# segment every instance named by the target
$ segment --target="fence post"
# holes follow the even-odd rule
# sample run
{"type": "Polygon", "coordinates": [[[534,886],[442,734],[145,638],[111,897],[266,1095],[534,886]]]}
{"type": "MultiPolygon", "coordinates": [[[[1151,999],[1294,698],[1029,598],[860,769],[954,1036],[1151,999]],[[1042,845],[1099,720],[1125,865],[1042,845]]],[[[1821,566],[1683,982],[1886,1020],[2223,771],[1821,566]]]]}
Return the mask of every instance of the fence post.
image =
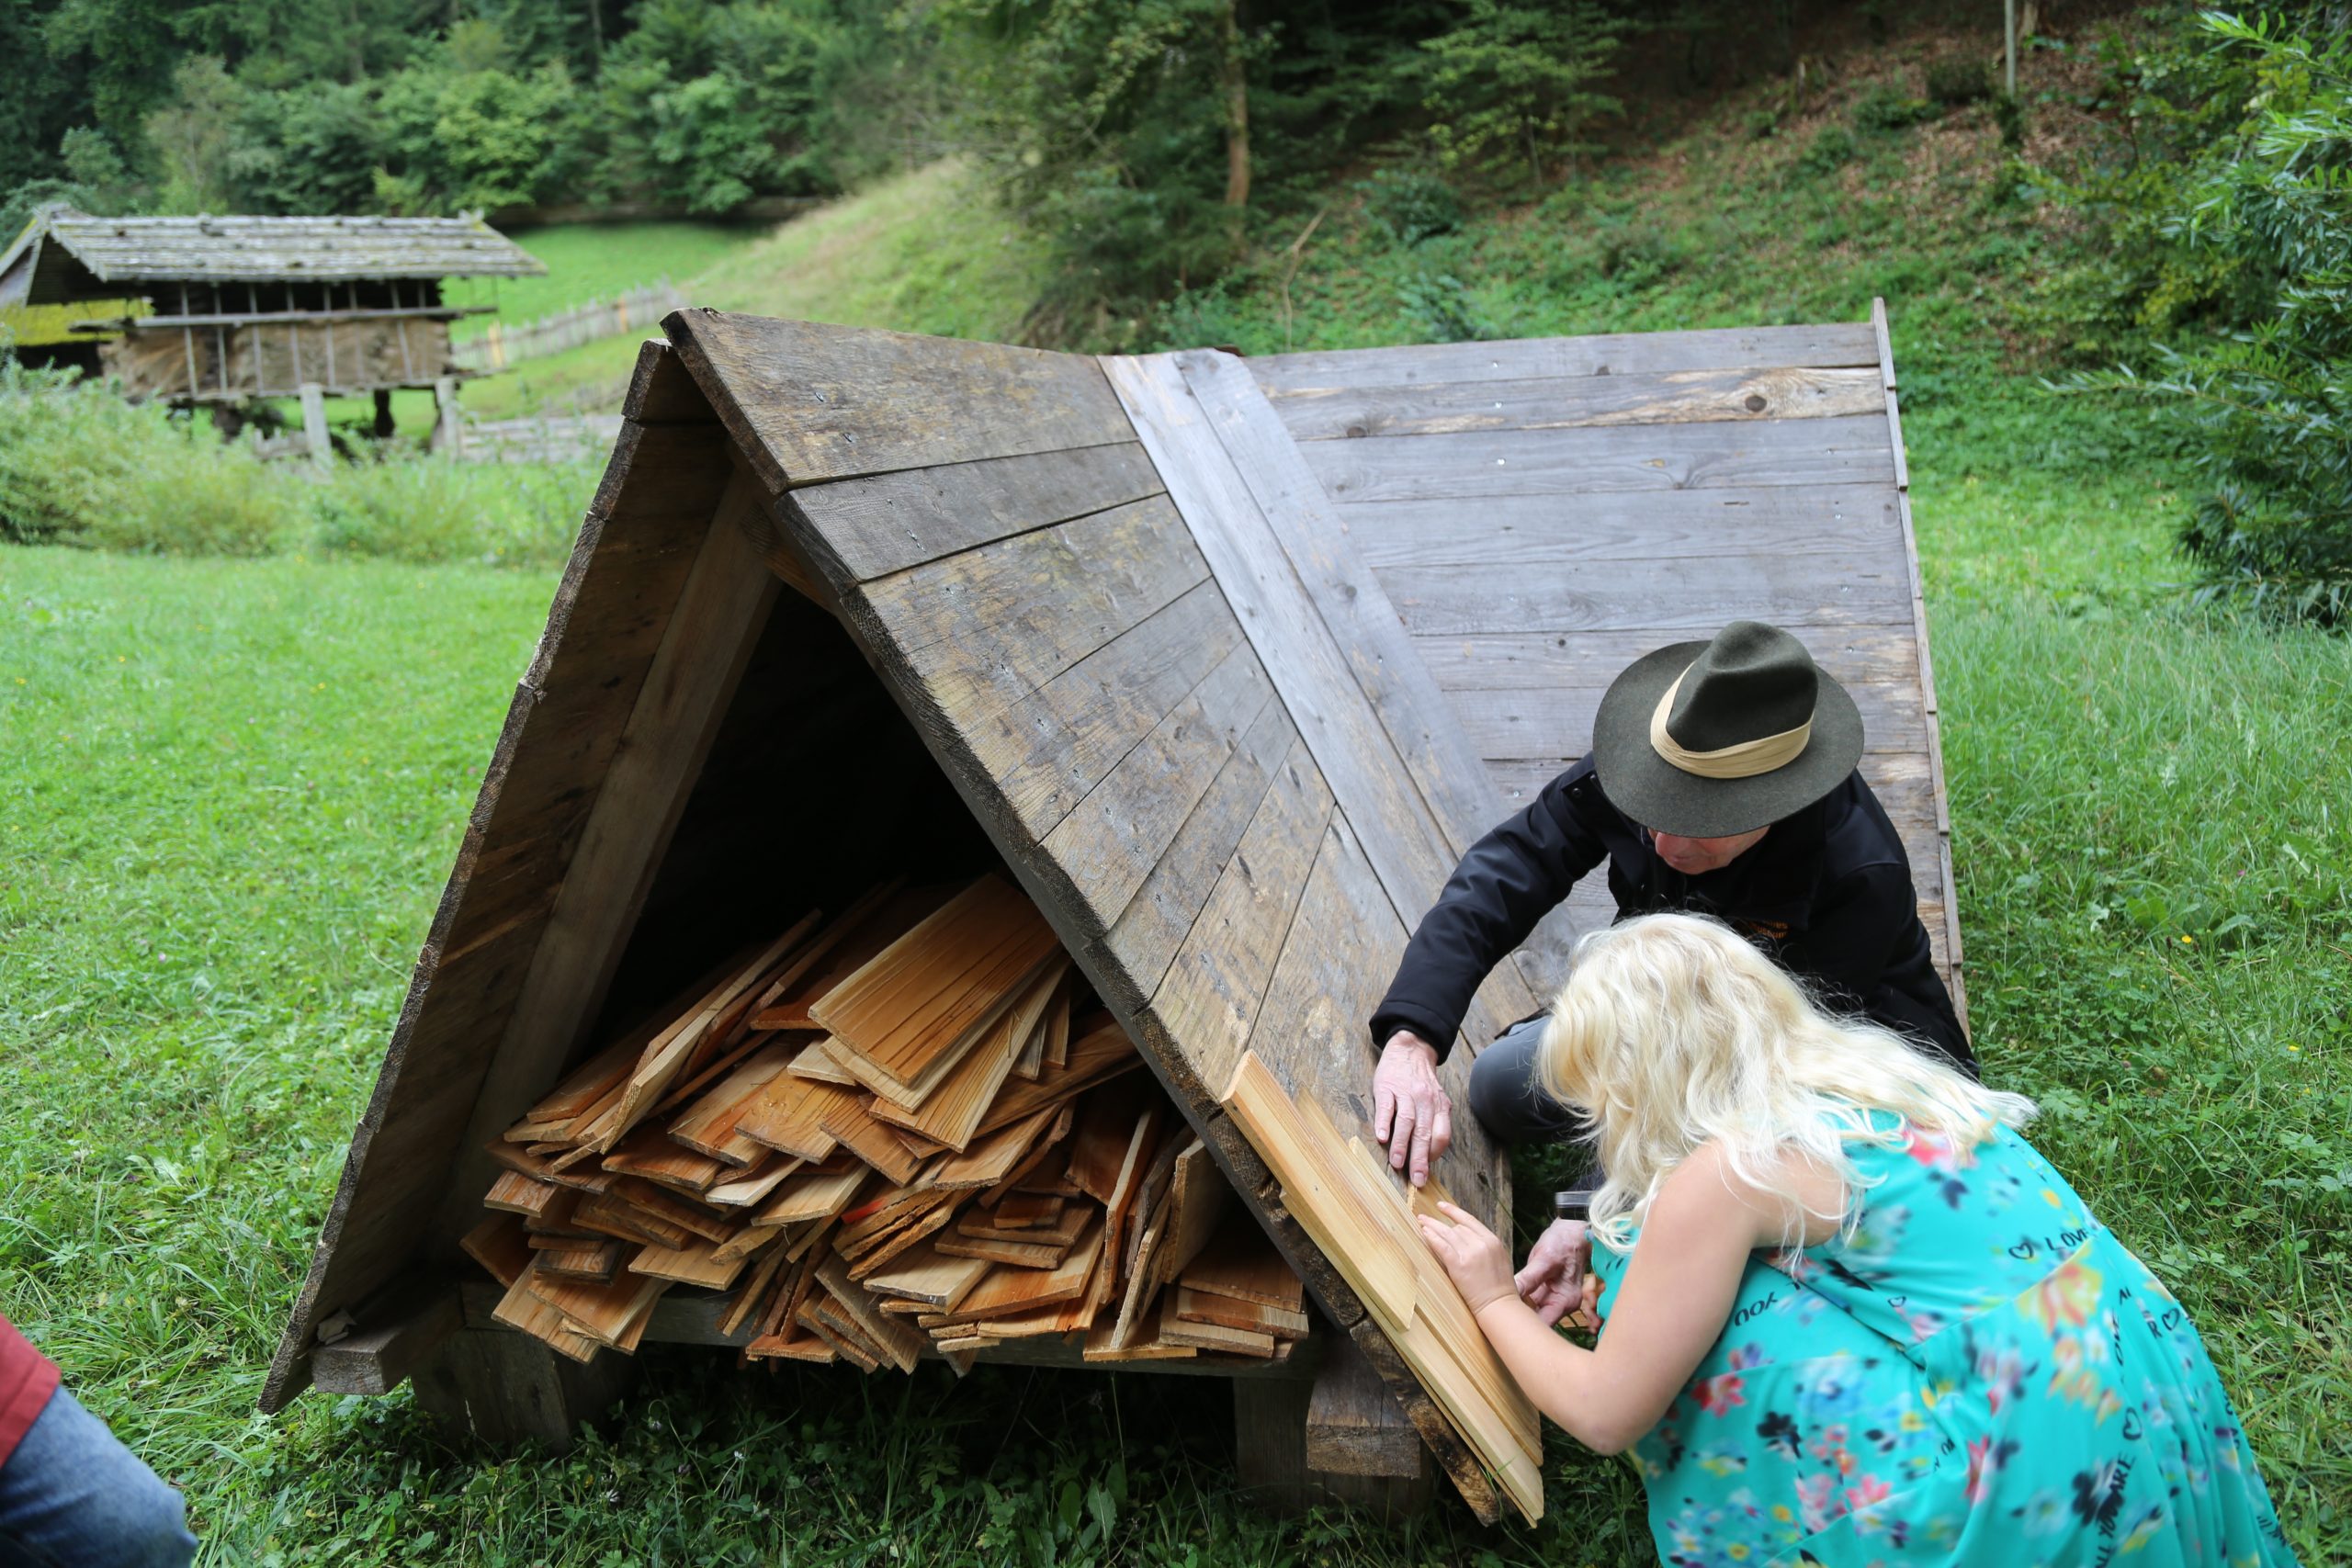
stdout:
{"type": "Polygon", "coordinates": [[[298,387],[308,453],[313,462],[322,468],[333,464],[333,453],[323,406],[323,389],[318,382],[305,381],[298,387]]]}

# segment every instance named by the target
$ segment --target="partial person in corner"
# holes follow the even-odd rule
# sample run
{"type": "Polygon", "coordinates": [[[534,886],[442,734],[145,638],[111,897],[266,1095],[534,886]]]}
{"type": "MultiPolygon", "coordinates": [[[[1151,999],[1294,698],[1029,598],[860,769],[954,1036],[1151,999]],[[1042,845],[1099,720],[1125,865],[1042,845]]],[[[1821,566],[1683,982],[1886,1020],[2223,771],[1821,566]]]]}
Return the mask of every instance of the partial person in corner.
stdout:
{"type": "Polygon", "coordinates": [[[61,1386],[58,1368],[31,1347],[5,1317],[0,1317],[0,1568],[187,1568],[199,1544],[185,1527],[183,1499],[61,1386]]]}
{"type": "MultiPolygon", "coordinates": [[[[1657,649],[1623,671],[1606,692],[1594,720],[1592,752],[1553,781],[1532,805],[1474,844],[1410,940],[1391,987],[1373,1017],[1374,1134],[1417,1186],[1450,1142],[1453,1108],[1437,1075],[1478,986],[1587,875],[1604,863],[1620,918],[1674,911],[1717,916],[1740,931],[1832,1010],[1874,1022],[1973,1073],[1975,1061],[1948,991],[1934,967],[1906,854],[1887,814],[1856,771],[1865,741],[1856,704],[1788,631],[1741,620],[1711,638],[1657,649]]],[[[1503,1144],[1563,1141],[1588,1130],[1540,1087],[1535,1062],[1545,1019],[1542,1014],[1513,1026],[1478,1055],[1467,1089],[1473,1113],[1503,1144]]],[[[1583,1222],[1562,1219],[1538,1240],[1519,1277],[1523,1295],[1549,1323],[1577,1305],[1587,1253],[1583,1222]]]]}

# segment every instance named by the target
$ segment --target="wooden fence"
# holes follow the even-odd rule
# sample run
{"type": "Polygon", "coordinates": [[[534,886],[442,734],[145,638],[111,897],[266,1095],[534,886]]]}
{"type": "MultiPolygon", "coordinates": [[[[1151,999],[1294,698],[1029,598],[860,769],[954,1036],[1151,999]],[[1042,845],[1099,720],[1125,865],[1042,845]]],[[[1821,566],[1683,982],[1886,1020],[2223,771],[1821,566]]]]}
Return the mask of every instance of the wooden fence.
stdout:
{"type": "Polygon", "coordinates": [[[665,278],[655,284],[604,301],[596,301],[549,315],[529,323],[509,327],[492,319],[482,335],[452,344],[449,356],[461,369],[479,373],[497,370],[515,362],[554,354],[580,344],[625,333],[653,333],[663,315],[686,304],[685,297],[665,278]]]}
{"type": "Polygon", "coordinates": [[[620,433],[623,419],[617,414],[580,414],[479,423],[464,422],[461,438],[452,446],[442,448],[463,461],[556,463],[597,461],[608,455],[620,433]]]}

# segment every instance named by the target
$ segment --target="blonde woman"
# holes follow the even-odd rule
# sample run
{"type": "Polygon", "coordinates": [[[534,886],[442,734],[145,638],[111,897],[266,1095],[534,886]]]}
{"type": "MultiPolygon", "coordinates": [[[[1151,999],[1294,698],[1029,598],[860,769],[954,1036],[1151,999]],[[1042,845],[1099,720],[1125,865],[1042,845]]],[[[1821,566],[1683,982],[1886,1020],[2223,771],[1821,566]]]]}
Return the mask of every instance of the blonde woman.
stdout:
{"type": "Polygon", "coordinates": [[[2278,1565],[2294,1562],[2227,1396],[2179,1304],[2017,1133],[2034,1110],[2024,1098],[1991,1090],[1870,1023],[1825,1014],[1787,975],[1725,926],[1693,916],[1657,914],[1586,937],[1542,1045],[1542,1078],[1552,1094],[1593,1122],[1607,1179],[1592,1202],[1592,1231],[1609,1312],[1595,1350],[1561,1338],[1516,1294],[1508,1249],[1467,1214],[1451,1207],[1421,1227],[1499,1355],[1538,1406],[1582,1442],[1607,1452],[1630,1450],[1645,1481],[1660,1559],[1677,1568],[1761,1563],[2278,1565]]]}

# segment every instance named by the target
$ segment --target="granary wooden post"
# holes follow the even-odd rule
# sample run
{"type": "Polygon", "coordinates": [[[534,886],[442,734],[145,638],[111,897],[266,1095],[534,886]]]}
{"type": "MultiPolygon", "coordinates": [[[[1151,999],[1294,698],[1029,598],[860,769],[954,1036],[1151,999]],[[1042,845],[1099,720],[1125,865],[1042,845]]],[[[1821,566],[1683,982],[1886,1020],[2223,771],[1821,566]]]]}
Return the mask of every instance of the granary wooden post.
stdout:
{"type": "Polygon", "coordinates": [[[436,421],[431,444],[433,448],[454,457],[463,457],[463,431],[457,398],[457,383],[454,378],[445,376],[436,378],[434,383],[436,421]]]}
{"type": "Polygon", "coordinates": [[[323,390],[319,383],[306,381],[300,386],[299,392],[308,454],[314,464],[324,467],[332,464],[333,452],[323,405],[323,390]]]}

